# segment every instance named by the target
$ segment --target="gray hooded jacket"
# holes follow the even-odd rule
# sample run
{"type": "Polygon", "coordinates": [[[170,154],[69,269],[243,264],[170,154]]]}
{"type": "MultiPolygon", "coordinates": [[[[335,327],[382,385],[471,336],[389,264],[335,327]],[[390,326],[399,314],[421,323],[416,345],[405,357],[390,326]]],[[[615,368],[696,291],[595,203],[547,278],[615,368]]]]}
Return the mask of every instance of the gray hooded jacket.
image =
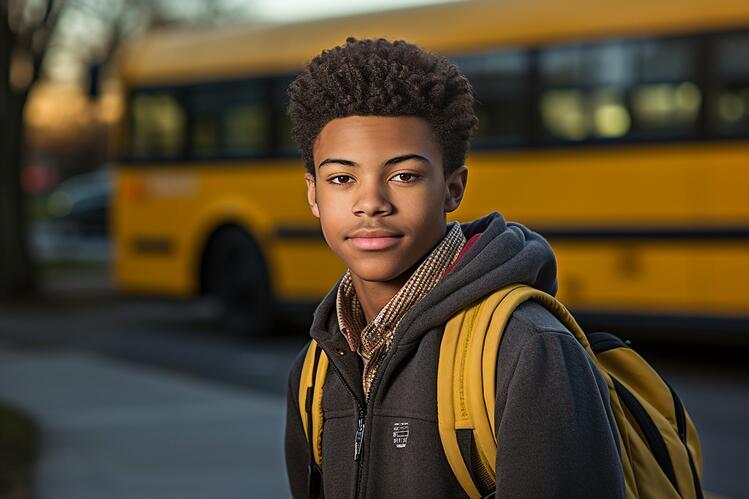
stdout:
{"type": "MultiPolygon", "coordinates": [[[[467,498],[450,468],[439,439],[436,405],[436,376],[440,343],[446,322],[460,310],[493,291],[512,283],[524,283],[554,295],[557,289],[556,264],[551,248],[542,237],[519,224],[505,222],[501,215],[495,213],[461,226],[467,239],[482,233],[437,286],[402,317],[391,349],[376,376],[366,405],[361,386],[361,368],[357,354],[350,351],[337,323],[335,305],[337,284],[316,308],[310,334],[326,353],[331,362],[323,389],[322,483],[325,498],[467,498]],[[355,461],[355,437],[361,419],[364,429],[360,454],[355,461]]],[[[605,382],[573,335],[550,313],[536,303],[526,302],[515,311],[506,328],[498,353],[495,424],[498,439],[496,498],[625,498],[618,442],[605,382]]],[[[285,443],[287,470],[292,494],[296,498],[308,497],[307,471],[309,454],[298,407],[298,386],[306,346],[295,362],[290,372],[285,443]]]]}

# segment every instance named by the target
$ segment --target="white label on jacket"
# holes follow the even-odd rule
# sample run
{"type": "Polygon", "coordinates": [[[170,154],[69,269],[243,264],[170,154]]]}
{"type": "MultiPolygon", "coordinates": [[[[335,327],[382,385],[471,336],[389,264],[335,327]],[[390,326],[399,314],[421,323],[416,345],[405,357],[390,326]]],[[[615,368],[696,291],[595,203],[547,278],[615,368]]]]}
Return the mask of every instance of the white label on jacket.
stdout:
{"type": "Polygon", "coordinates": [[[409,434],[409,422],[396,422],[393,426],[393,439],[394,445],[398,448],[403,448],[406,446],[409,434]]]}

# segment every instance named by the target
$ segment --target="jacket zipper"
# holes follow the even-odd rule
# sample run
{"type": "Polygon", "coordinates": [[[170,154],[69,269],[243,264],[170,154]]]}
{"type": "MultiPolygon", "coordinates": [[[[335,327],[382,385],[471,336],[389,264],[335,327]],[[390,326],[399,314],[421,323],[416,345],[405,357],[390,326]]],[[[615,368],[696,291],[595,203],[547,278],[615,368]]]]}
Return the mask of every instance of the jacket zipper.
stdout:
{"type": "Polygon", "coordinates": [[[356,469],[356,473],[354,477],[353,484],[354,488],[352,496],[355,499],[358,495],[358,488],[359,478],[362,468],[361,460],[360,460],[367,414],[366,407],[361,405],[352,389],[344,379],[338,368],[333,361],[328,364],[349,393],[357,409],[357,429],[354,436],[354,461],[359,463],[356,469]]]}
{"type": "MultiPolygon", "coordinates": [[[[353,391],[344,379],[337,366],[331,361],[329,365],[333,368],[333,372],[337,375],[341,382],[346,388],[355,404],[358,411],[357,422],[357,429],[354,436],[354,461],[358,463],[357,470],[353,481],[354,487],[352,499],[360,498],[360,479],[363,469],[363,460],[361,455],[364,444],[364,439],[368,416],[366,406],[362,406],[353,391]]],[[[370,397],[375,393],[386,367],[395,350],[395,346],[393,346],[386,356],[376,374],[370,390],[370,397]]]]}
{"type": "MultiPolygon", "coordinates": [[[[355,479],[354,499],[359,498],[362,486],[360,482],[360,478],[363,474],[364,460],[360,455],[364,444],[364,431],[367,421],[367,414],[365,410],[364,414],[360,413],[359,419],[361,427],[361,432],[359,448],[359,455],[357,455],[359,462],[358,470],[355,479]]],[[[391,349],[387,353],[376,373],[374,379],[370,388],[369,395],[364,394],[368,401],[376,392],[376,390],[390,360],[396,349],[394,344],[391,349]]]]}
{"type": "Polygon", "coordinates": [[[355,436],[355,442],[354,461],[358,461],[360,457],[364,431],[365,425],[365,416],[360,413],[357,424],[357,430],[355,436]]]}

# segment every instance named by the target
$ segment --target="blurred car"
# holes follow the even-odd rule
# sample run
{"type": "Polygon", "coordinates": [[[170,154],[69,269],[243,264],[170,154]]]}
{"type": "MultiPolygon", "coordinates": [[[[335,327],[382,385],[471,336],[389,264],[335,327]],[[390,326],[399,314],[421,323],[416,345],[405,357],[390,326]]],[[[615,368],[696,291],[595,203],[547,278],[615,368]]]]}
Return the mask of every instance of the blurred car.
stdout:
{"type": "Polygon", "coordinates": [[[60,184],[50,195],[47,201],[47,210],[49,214],[49,222],[44,225],[46,245],[56,257],[66,259],[98,259],[108,258],[109,248],[109,211],[112,187],[112,172],[107,169],[74,176],[60,184]]]}

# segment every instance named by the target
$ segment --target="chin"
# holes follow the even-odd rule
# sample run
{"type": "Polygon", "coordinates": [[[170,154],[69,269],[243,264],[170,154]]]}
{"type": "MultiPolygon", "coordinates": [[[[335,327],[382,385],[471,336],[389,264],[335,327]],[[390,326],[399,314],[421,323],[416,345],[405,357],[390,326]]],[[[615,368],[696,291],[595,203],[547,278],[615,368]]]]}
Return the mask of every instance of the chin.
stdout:
{"type": "Polygon", "coordinates": [[[376,258],[367,259],[370,261],[364,262],[362,257],[350,263],[348,267],[351,271],[351,273],[364,280],[374,282],[387,282],[395,279],[408,269],[408,267],[404,268],[396,262],[384,262],[380,259],[376,258]]]}

